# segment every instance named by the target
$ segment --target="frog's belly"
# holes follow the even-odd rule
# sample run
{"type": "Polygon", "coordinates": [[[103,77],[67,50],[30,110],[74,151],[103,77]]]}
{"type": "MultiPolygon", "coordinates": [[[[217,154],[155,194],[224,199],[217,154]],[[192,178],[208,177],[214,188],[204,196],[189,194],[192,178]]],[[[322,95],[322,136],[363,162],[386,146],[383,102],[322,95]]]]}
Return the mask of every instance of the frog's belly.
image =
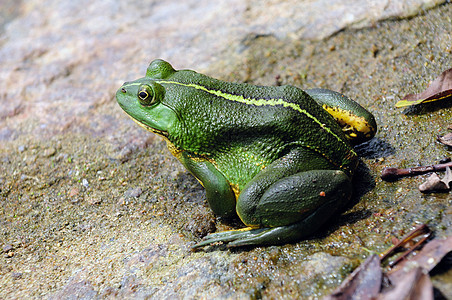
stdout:
{"type": "Polygon", "coordinates": [[[241,149],[234,149],[234,151],[229,151],[228,154],[221,155],[215,158],[214,162],[218,169],[228,180],[233,188],[237,196],[248,182],[273,161],[276,160],[274,156],[265,155],[250,151],[244,151],[241,149]]]}

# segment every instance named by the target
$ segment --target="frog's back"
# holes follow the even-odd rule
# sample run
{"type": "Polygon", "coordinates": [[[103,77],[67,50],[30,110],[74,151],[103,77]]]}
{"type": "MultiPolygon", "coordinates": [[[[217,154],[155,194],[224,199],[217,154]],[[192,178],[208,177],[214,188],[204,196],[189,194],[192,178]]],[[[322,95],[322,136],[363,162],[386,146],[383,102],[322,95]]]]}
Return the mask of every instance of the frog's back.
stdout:
{"type": "Polygon", "coordinates": [[[171,105],[184,116],[185,131],[183,149],[190,149],[189,143],[193,144],[193,152],[220,153],[230,151],[230,145],[251,147],[259,147],[258,152],[269,153],[266,159],[273,160],[295,147],[302,147],[307,148],[323,156],[339,169],[352,173],[356,163],[356,156],[335,120],[308,95],[302,90],[292,86],[267,87],[236,83],[223,82],[197,73],[193,71],[182,70],[159,82],[166,87],[167,93],[173,93],[171,105]],[[182,91],[176,87],[185,87],[182,91]],[[186,131],[191,129],[191,134],[186,131]]]}

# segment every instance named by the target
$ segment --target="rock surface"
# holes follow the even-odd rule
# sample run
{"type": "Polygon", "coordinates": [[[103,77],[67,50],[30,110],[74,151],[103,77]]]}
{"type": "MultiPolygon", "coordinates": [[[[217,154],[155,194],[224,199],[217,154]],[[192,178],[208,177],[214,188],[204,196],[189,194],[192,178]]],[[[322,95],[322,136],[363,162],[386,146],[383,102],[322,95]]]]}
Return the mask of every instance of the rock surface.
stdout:
{"type": "MultiPolygon", "coordinates": [[[[392,236],[399,237],[417,223],[428,223],[439,236],[452,234],[451,199],[447,194],[421,196],[416,188],[421,179],[409,179],[390,184],[379,181],[378,174],[384,166],[407,166],[433,162],[451,153],[434,142],[439,131],[443,134],[451,118],[451,108],[429,109],[407,114],[393,108],[395,102],[409,92],[418,92],[447,67],[451,67],[452,4],[440,0],[372,1],[168,1],[43,1],[3,1],[0,16],[0,243],[0,299],[46,298],[85,299],[108,298],[188,298],[319,297],[333,290],[348,273],[371,251],[380,252],[389,245],[392,236]],[[359,171],[354,204],[311,239],[291,245],[224,251],[220,248],[191,253],[190,246],[207,232],[241,226],[216,220],[208,208],[203,190],[169,153],[160,139],[136,126],[118,107],[114,99],[115,90],[125,81],[142,77],[149,61],[158,57],[165,58],[177,68],[191,68],[222,79],[261,84],[293,84],[298,86],[331,88],[351,95],[375,114],[380,130],[376,139],[358,149],[367,167],[359,171]],[[379,22],[388,19],[409,17],[414,18],[379,22]]],[[[451,297],[450,272],[433,278],[433,283],[445,295],[451,297]]]]}

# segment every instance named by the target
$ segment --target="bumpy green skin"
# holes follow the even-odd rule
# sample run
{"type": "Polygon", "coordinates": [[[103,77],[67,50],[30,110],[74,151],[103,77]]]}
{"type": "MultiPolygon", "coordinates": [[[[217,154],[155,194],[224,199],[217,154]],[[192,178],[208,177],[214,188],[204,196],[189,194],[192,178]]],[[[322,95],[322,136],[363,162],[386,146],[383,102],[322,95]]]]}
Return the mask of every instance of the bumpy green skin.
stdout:
{"type": "MultiPolygon", "coordinates": [[[[280,244],[298,240],[311,234],[349,200],[352,191],[350,181],[358,161],[356,154],[338,124],[321,106],[302,90],[292,86],[268,87],[223,82],[189,70],[176,71],[165,61],[155,60],[149,66],[145,77],[132,82],[126,82],[117,92],[118,103],[137,123],[165,138],[171,151],[205,187],[209,204],[217,215],[228,217],[238,215],[250,229],[215,233],[194,247],[199,247],[216,242],[224,242],[231,246],[280,244]]],[[[373,121],[372,115],[358,105],[357,114],[366,115],[373,121]]]]}

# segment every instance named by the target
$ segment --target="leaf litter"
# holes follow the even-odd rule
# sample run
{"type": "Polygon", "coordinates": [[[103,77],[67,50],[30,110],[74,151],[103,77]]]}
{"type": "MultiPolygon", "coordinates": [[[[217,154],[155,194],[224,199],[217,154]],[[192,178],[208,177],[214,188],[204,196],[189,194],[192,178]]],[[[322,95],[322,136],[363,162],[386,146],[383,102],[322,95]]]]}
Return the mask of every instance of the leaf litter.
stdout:
{"type": "Polygon", "coordinates": [[[374,254],[370,255],[353,273],[349,275],[339,287],[331,294],[323,299],[331,300],[354,299],[378,299],[382,300],[397,299],[434,299],[433,285],[430,278],[429,272],[433,270],[452,249],[452,236],[443,239],[437,238],[433,239],[426,243],[432,234],[430,230],[424,223],[409,233],[394,245],[380,255],[374,254]],[[395,260],[387,265],[383,272],[382,264],[384,260],[393,255],[397,251],[403,249],[407,250],[395,260]],[[413,240],[420,237],[418,241],[413,240]]]}
{"type": "Polygon", "coordinates": [[[447,70],[446,70],[438,77],[434,81],[430,83],[426,90],[420,93],[416,94],[408,94],[401,100],[394,105],[399,108],[409,106],[441,100],[449,98],[452,98],[452,68],[447,70]]]}

